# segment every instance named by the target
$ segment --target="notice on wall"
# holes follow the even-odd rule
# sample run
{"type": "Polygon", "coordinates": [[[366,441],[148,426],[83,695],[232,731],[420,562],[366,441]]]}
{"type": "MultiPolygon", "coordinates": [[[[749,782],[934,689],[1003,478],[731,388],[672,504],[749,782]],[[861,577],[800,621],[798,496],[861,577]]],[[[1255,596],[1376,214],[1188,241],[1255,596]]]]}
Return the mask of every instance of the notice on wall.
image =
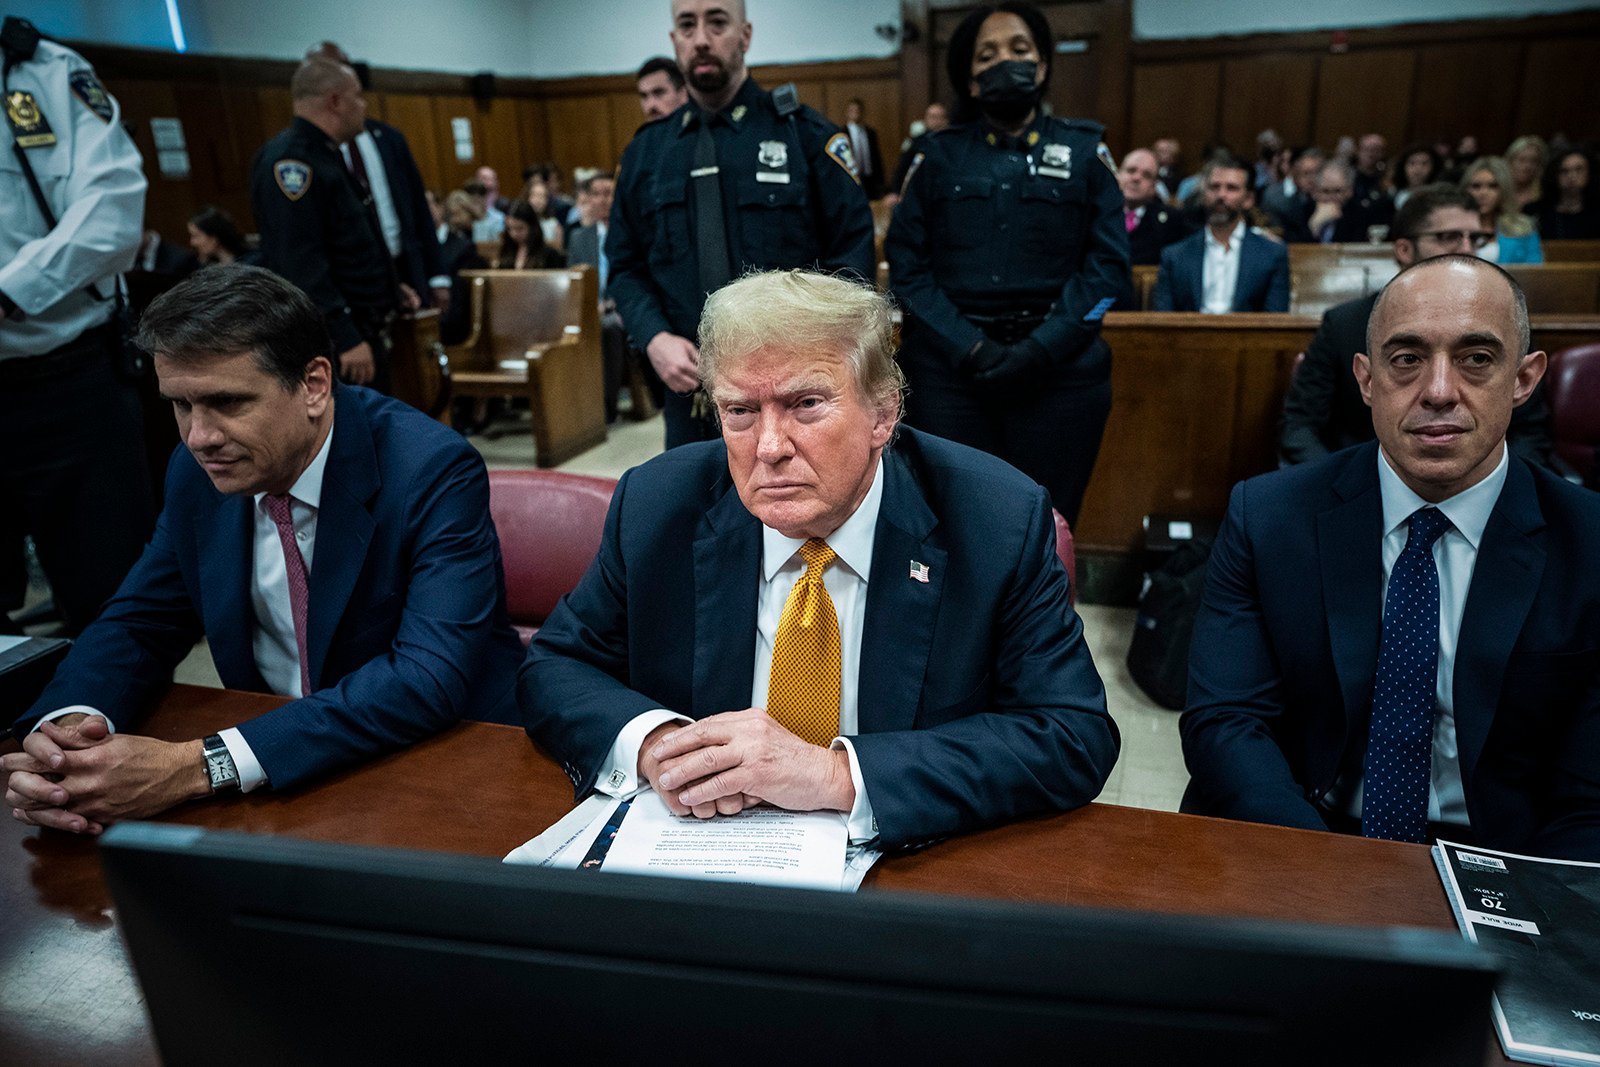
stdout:
{"type": "Polygon", "coordinates": [[[475,156],[471,120],[466,117],[455,117],[450,120],[454,142],[456,161],[464,163],[471,162],[475,156]]]}
{"type": "Polygon", "coordinates": [[[150,124],[155,147],[160,151],[178,151],[186,149],[185,136],[181,120],[177,118],[158,117],[150,119],[150,124]]]}

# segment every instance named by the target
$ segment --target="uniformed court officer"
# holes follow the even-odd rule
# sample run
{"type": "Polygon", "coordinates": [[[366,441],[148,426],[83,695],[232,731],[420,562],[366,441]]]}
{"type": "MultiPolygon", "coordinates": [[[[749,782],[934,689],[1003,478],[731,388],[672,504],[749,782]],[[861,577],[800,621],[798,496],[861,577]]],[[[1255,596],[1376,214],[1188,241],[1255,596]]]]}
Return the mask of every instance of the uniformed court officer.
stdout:
{"type": "Polygon", "coordinates": [[[869,205],[858,181],[847,135],[812,109],[762,90],[748,75],[744,58],[753,35],[741,0],[674,0],[671,37],[690,92],[688,104],[642,128],[623,154],[606,247],[611,267],[609,288],[633,343],[645,352],[669,390],[664,408],[667,447],[716,437],[709,409],[696,394],[698,349],[695,340],[706,294],[749,271],[809,266],[849,272],[868,282],[874,277],[873,228],[869,205]]]}
{"type": "Polygon", "coordinates": [[[1100,319],[1130,283],[1130,259],[1120,191],[1099,123],[1052,118],[1041,110],[1053,49],[1051,33],[1041,13],[1025,2],[979,7],[959,25],[951,40],[948,64],[961,124],[932,135],[911,167],[885,243],[892,288],[906,315],[901,361],[909,382],[906,421],[921,429],[991,452],[1016,466],[1049,489],[1057,511],[1075,523],[1110,409],[1110,352],[1100,337],[1100,319]]]}
{"type": "Polygon", "coordinates": [[[363,131],[366,106],[358,78],[349,66],[324,58],[310,58],[299,67],[290,82],[295,116],[292,124],[262,146],[252,165],[251,190],[252,206],[261,235],[261,264],[303,289],[323,313],[338,357],[338,370],[343,380],[389,390],[388,330],[400,302],[417,307],[417,295],[398,281],[369,196],[363,196],[338,147],[363,131]]]}
{"type": "Polygon", "coordinates": [[[140,554],[154,521],[137,394],[121,358],[120,324],[115,317],[117,274],[130,267],[140,240],[146,189],[140,155],[122,126],[118,104],[101,86],[89,64],[72,50],[44,39],[24,20],[8,17],[0,31],[4,52],[5,139],[0,146],[0,456],[0,549],[14,568],[24,537],[31,533],[58,609],[73,634],[91,622],[140,554]]]}

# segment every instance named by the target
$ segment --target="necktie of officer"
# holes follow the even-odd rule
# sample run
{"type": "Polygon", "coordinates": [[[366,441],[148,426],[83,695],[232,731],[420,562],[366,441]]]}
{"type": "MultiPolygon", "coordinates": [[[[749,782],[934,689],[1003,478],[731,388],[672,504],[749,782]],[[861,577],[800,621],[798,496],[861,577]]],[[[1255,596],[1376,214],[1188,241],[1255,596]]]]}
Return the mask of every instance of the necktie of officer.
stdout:
{"type": "Polygon", "coordinates": [[[808,568],[789,593],[774,642],[767,711],[784,727],[811,744],[826,745],[838,734],[841,690],[841,643],[836,610],[823,582],[823,572],[837,557],[823,539],[811,538],[799,550],[808,568]]]}
{"type": "Polygon", "coordinates": [[[307,645],[308,576],[303,556],[299,550],[291,512],[290,497],[286,494],[267,494],[265,498],[269,515],[275,523],[284,554],[288,587],[298,655],[303,696],[312,693],[310,678],[307,645]]]}
{"type": "Polygon", "coordinates": [[[1364,765],[1362,812],[1362,836],[1416,842],[1425,841],[1439,647],[1440,587],[1432,546],[1451,524],[1437,508],[1425,507],[1410,517],[1407,544],[1393,567],[1386,592],[1371,721],[1364,765]]]}
{"type": "Polygon", "coordinates": [[[698,263],[702,291],[708,294],[722,288],[732,278],[716,145],[710,126],[715,116],[702,113],[699,125],[692,176],[695,195],[698,263]]]}

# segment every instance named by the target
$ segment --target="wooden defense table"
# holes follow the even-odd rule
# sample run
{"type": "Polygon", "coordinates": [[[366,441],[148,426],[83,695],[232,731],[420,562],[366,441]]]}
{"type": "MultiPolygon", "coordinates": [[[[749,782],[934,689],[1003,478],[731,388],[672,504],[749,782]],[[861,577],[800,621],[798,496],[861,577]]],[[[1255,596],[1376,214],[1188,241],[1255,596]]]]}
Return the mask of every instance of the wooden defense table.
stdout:
{"type": "MultiPolygon", "coordinates": [[[[1095,804],[1073,812],[1033,819],[949,840],[917,854],[884,858],[868,876],[864,889],[885,888],[1108,908],[1382,926],[1455,927],[1427,847],[1095,804]]],[[[267,791],[185,805],[162,819],[205,827],[358,844],[501,856],[554,822],[574,804],[570,784],[561,771],[513,727],[466,722],[429,740],[284,796],[267,791]]],[[[0,835],[0,1064],[146,1065],[158,1061],[142,1001],[101,874],[96,841],[23,825],[8,816],[0,835]]],[[[281,698],[177,685],[141,729],[171,741],[203,736],[282,703],[281,698]]],[[[1487,1062],[1503,1062],[1495,1045],[1487,1062]]]]}

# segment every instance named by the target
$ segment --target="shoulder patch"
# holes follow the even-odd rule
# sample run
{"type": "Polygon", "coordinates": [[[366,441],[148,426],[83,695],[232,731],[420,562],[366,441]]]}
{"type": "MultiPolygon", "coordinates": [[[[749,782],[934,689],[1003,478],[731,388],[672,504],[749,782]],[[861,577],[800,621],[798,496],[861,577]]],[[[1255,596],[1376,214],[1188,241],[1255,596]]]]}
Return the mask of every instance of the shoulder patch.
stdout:
{"type": "Polygon", "coordinates": [[[292,202],[301,199],[309,189],[312,181],[311,167],[302,161],[291,159],[285,159],[274,164],[273,169],[274,178],[281,192],[292,202]]]}
{"type": "Polygon", "coordinates": [[[78,70],[69,75],[69,85],[74,95],[92,112],[103,121],[109,123],[113,117],[113,107],[111,99],[99,82],[91,70],[78,70]]]}
{"type": "Polygon", "coordinates": [[[859,172],[848,135],[841,131],[832,135],[827,142],[824,149],[825,153],[850,175],[853,180],[860,184],[859,172]]]}
{"type": "Polygon", "coordinates": [[[1117,169],[1107,145],[1103,142],[1098,142],[1096,150],[1096,155],[1105,165],[1115,178],[1117,174],[1117,169]]]}
{"type": "Polygon", "coordinates": [[[907,171],[899,193],[903,198],[918,170],[926,158],[926,153],[919,151],[915,155],[907,171]]]}

